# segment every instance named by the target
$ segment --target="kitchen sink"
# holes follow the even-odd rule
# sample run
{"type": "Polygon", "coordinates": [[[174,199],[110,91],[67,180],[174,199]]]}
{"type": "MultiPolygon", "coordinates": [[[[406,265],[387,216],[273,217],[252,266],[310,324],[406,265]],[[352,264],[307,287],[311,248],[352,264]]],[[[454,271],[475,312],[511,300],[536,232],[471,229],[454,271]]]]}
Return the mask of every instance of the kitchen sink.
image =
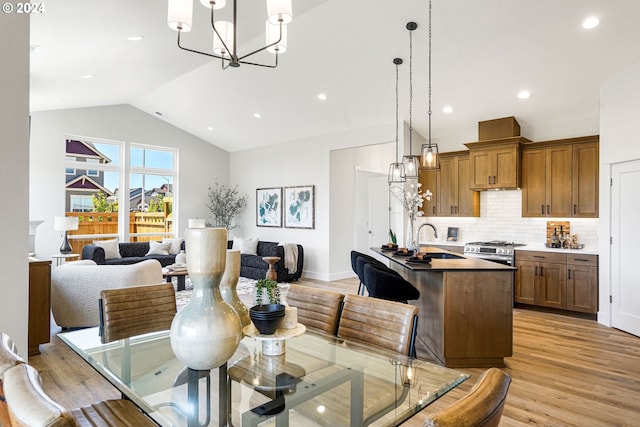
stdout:
{"type": "Polygon", "coordinates": [[[433,259],[465,259],[465,257],[464,256],[447,253],[431,252],[424,253],[433,259]]]}

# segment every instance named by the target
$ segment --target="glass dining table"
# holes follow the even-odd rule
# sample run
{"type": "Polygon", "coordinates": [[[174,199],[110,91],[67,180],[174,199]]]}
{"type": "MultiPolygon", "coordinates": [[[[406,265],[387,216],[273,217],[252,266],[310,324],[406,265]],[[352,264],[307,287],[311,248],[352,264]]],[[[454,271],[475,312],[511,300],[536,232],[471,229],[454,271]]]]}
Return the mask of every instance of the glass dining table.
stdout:
{"type": "Polygon", "coordinates": [[[100,343],[97,327],[58,334],[60,338],[159,425],[164,426],[297,426],[390,426],[400,424],[466,380],[470,375],[452,369],[345,341],[338,338],[309,331],[288,339],[283,347],[284,354],[269,357],[263,353],[264,341],[250,336],[244,337],[235,353],[224,366],[208,371],[193,371],[176,358],[171,348],[168,331],[137,336],[105,344],[100,343]]]}

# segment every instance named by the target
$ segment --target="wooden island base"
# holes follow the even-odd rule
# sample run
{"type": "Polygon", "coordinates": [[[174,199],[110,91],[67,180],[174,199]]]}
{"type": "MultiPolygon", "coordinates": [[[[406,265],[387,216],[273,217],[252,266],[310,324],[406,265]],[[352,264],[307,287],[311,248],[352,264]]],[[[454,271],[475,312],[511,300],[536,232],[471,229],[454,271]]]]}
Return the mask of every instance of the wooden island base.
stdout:
{"type": "Polygon", "coordinates": [[[420,299],[408,302],[419,307],[416,346],[418,358],[432,359],[448,367],[456,368],[471,367],[504,367],[504,357],[512,357],[513,347],[513,298],[514,268],[478,259],[432,260],[431,265],[420,268],[409,266],[402,260],[386,254],[381,254],[390,260],[389,266],[420,290],[420,299]]]}

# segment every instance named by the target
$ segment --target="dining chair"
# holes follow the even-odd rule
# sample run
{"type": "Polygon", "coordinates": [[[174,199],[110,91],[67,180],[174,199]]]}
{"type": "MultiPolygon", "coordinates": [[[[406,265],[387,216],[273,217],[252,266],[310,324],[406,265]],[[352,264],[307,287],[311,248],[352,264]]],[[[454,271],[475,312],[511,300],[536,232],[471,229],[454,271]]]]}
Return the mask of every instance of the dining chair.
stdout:
{"type": "Polygon", "coordinates": [[[490,368],[482,373],[469,393],[453,404],[446,408],[427,417],[423,427],[495,427],[499,425],[511,380],[508,374],[497,368],[490,368]]]}
{"type": "Polygon", "coordinates": [[[16,365],[22,363],[26,361],[19,356],[17,348],[9,335],[3,332],[4,333],[0,333],[0,383],[6,370],[16,365]]]}
{"type": "Polygon", "coordinates": [[[100,336],[103,344],[109,342],[142,334],[170,329],[172,321],[176,313],[176,301],[174,289],[172,283],[161,283],[161,284],[137,286],[115,289],[107,289],[100,292],[101,297],[99,302],[100,314],[100,336]]]}
{"type": "Polygon", "coordinates": [[[372,345],[398,353],[402,355],[410,356],[415,354],[414,345],[417,322],[418,308],[412,305],[380,299],[350,294],[345,296],[338,329],[338,337],[347,340],[372,345]]]}
{"type": "Polygon", "coordinates": [[[287,294],[286,299],[290,306],[297,307],[298,321],[307,327],[322,331],[332,335],[336,335],[338,327],[340,312],[344,298],[344,294],[328,290],[299,285],[291,285],[287,294]]]}
{"type": "Polygon", "coordinates": [[[416,300],[420,297],[420,293],[418,289],[394,271],[386,267],[382,268],[372,263],[368,263],[363,266],[365,282],[370,297],[405,303],[405,304],[410,300],[416,300]]]}
{"type": "Polygon", "coordinates": [[[52,426],[60,427],[95,426],[134,427],[157,426],[154,422],[140,411],[131,401],[119,399],[101,401],[85,407],[69,410],[65,408],[50,398],[43,389],[38,370],[27,364],[19,364],[5,371],[3,382],[6,402],[12,426],[17,427],[52,426]]]}

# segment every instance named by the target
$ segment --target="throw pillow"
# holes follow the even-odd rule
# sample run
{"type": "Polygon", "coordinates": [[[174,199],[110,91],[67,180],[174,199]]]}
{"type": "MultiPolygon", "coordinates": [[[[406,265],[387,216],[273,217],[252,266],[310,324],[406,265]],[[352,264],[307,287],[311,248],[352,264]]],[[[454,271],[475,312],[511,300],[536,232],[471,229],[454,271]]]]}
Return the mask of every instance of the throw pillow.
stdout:
{"type": "Polygon", "coordinates": [[[146,255],[169,255],[170,243],[163,243],[154,241],[150,241],[149,244],[150,249],[149,250],[146,255]]]}
{"type": "Polygon", "coordinates": [[[240,250],[241,254],[257,255],[257,247],[259,240],[258,238],[252,238],[234,237],[232,248],[234,250],[240,250]]]}
{"type": "Polygon", "coordinates": [[[93,240],[93,244],[103,248],[105,252],[105,259],[112,259],[121,258],[119,251],[119,245],[117,239],[112,239],[110,240],[93,240]]]}
{"type": "Polygon", "coordinates": [[[170,245],[169,254],[174,255],[178,255],[176,254],[180,253],[182,243],[184,239],[182,238],[163,238],[161,243],[169,243],[170,245]]]}

